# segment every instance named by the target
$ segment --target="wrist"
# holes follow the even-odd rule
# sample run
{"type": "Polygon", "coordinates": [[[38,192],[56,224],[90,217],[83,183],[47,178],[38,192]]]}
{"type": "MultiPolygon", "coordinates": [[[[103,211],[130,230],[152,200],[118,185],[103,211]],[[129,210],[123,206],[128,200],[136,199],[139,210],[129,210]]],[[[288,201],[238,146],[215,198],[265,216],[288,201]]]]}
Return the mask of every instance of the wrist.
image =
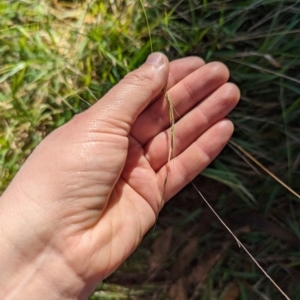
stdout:
{"type": "Polygon", "coordinates": [[[37,226],[35,220],[24,222],[16,210],[12,215],[12,209],[5,204],[1,196],[0,201],[0,254],[0,299],[81,299],[89,295],[82,295],[85,285],[83,281],[72,269],[65,260],[62,254],[55,247],[53,242],[42,237],[40,233],[41,226],[37,226]]]}
{"type": "Polygon", "coordinates": [[[77,287],[71,284],[76,282],[71,277],[72,273],[66,274],[65,273],[61,265],[58,264],[57,258],[50,253],[45,252],[38,255],[34,261],[30,262],[20,261],[19,258],[8,256],[3,264],[3,258],[0,259],[1,267],[5,266],[1,269],[5,271],[0,276],[0,299],[41,299],[78,299],[75,291],[77,287]]]}

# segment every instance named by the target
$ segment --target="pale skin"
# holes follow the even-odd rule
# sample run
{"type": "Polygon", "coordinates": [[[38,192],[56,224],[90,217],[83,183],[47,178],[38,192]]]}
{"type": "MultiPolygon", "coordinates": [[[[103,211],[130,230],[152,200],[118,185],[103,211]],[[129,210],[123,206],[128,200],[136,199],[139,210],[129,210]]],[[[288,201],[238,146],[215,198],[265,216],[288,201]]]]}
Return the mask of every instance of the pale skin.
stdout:
{"type": "Polygon", "coordinates": [[[148,62],[129,74],[93,106],[50,134],[32,153],[15,177],[0,199],[0,299],[42,299],[68,299],[87,299],[99,282],[111,274],[136,248],[146,233],[154,224],[163,205],[202,171],[221,151],[232,135],[233,125],[225,116],[236,106],[240,95],[237,86],[227,82],[229,75],[228,69],[222,64],[217,62],[206,64],[200,58],[190,57],[169,62],[164,55],[155,52],[148,62]],[[170,123],[167,102],[162,92],[166,88],[176,110],[174,157],[168,165],[170,143],[170,123]],[[168,171],[168,184],[163,185],[168,171]]]}

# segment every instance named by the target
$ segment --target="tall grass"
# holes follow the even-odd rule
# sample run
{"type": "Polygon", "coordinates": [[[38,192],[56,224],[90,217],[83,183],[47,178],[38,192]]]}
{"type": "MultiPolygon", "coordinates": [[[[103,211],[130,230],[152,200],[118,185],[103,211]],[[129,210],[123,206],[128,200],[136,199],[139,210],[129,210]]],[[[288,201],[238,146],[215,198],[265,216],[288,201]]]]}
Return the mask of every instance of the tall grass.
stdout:
{"type": "MultiPolygon", "coordinates": [[[[242,92],[241,102],[230,116],[236,128],[233,140],[253,155],[281,179],[298,192],[300,185],[300,121],[300,56],[299,52],[300,14],[300,1],[276,0],[222,1],[191,0],[187,1],[169,0],[143,1],[153,39],[150,44],[147,24],[140,1],[41,1],[0,1],[1,23],[0,36],[0,137],[1,189],[3,190],[34,147],[51,131],[94,103],[129,71],[139,66],[151,51],[152,44],[154,51],[163,51],[172,59],[188,55],[200,55],[207,61],[219,60],[227,64],[231,71],[231,80],[239,86],[242,92]]],[[[186,281],[195,264],[206,261],[204,257],[216,250],[221,256],[209,269],[201,285],[184,283],[184,294],[187,298],[208,299],[225,299],[226,293],[233,285],[238,287],[238,299],[279,299],[279,294],[248,258],[233,243],[222,252],[224,244],[231,241],[220,224],[210,215],[192,188],[187,188],[169,203],[162,213],[155,231],[150,233],[136,253],[95,293],[93,299],[155,299],[165,299],[175,282],[180,279],[186,281]],[[148,263],[155,242],[163,229],[173,227],[172,247],[167,250],[171,255],[164,259],[149,282],[148,263]],[[176,279],[173,274],[185,244],[191,239],[196,239],[199,247],[191,255],[191,261],[176,279]]],[[[241,154],[228,147],[203,173],[197,180],[197,185],[225,221],[230,224],[254,255],[292,299],[299,299],[300,258],[299,249],[300,229],[299,225],[300,201],[262,171],[257,169],[241,154]]]]}

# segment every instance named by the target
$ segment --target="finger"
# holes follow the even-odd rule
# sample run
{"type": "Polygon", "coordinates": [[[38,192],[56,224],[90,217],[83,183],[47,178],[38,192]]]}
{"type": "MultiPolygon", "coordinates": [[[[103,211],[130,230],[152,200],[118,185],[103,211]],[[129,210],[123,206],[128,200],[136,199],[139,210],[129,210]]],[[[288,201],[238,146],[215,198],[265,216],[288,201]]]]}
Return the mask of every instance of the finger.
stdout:
{"type": "MultiPolygon", "coordinates": [[[[175,157],[181,153],[210,127],[218,121],[224,118],[238,103],[240,96],[240,92],[236,85],[230,83],[226,83],[208,97],[182,118],[175,124],[174,147],[173,156],[175,157]]],[[[170,129],[162,132],[153,138],[145,147],[145,155],[151,166],[155,171],[159,170],[163,165],[167,163],[170,145],[171,135],[172,134],[170,129]]]]}
{"type": "Polygon", "coordinates": [[[174,61],[170,62],[170,68],[168,80],[167,84],[165,88],[168,90],[171,88],[187,76],[203,66],[205,63],[201,58],[192,56],[174,60],[174,61]]]}
{"type": "Polygon", "coordinates": [[[231,121],[225,119],[220,121],[210,128],[181,154],[173,159],[167,164],[162,167],[157,174],[162,193],[164,189],[164,182],[168,173],[168,181],[166,187],[166,200],[168,200],[181,190],[186,185],[196,177],[203,169],[209,165],[212,161],[222,150],[229,140],[233,132],[233,125],[231,121]]]}
{"type": "MultiPolygon", "coordinates": [[[[203,66],[182,80],[168,91],[170,97],[176,111],[174,115],[176,119],[188,112],[193,107],[204,99],[216,89],[225,83],[229,77],[229,72],[227,68],[224,64],[218,62],[214,62],[203,66]]],[[[170,123],[169,115],[168,111],[169,107],[165,97],[162,97],[148,107],[138,118],[132,128],[131,133],[135,139],[139,141],[143,146],[151,139],[159,133],[169,127],[170,123]]]]}
{"type": "Polygon", "coordinates": [[[166,84],[169,72],[169,63],[167,57],[161,53],[153,53],[148,58],[145,64],[144,64],[138,69],[128,74],[98,102],[88,110],[85,112],[85,117],[91,120],[94,128],[104,127],[111,131],[115,132],[117,131],[125,135],[129,134],[130,127],[140,113],[145,109],[152,99],[158,95],[166,84]]]}
{"type": "MultiPolygon", "coordinates": [[[[171,62],[170,63],[170,69],[167,83],[164,89],[168,90],[178,83],[179,82],[184,78],[195,71],[199,68],[206,64],[205,63],[201,58],[197,57],[185,57],[187,58],[183,58],[175,60],[171,62]]],[[[149,103],[151,104],[158,100],[162,95],[163,97],[163,92],[162,92],[149,103]]]]}

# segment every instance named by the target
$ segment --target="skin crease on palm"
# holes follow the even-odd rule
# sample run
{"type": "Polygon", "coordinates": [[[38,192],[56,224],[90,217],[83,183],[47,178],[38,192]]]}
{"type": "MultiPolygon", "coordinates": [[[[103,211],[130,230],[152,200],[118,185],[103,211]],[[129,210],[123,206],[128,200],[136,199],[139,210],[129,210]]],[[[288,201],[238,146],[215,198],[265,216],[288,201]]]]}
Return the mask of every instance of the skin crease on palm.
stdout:
{"type": "Polygon", "coordinates": [[[93,106],[50,134],[31,154],[0,199],[0,293],[1,299],[17,299],[21,294],[23,299],[53,299],[87,299],[99,282],[112,273],[136,248],[146,233],[153,225],[163,205],[164,180],[168,176],[165,201],[171,198],[203,170],[223,149],[233,132],[233,124],[224,117],[239,103],[239,89],[228,81],[229,75],[228,69],[222,63],[216,62],[206,64],[198,57],[189,57],[169,62],[163,54],[153,53],[147,63],[130,73],[93,106]],[[168,105],[162,92],[165,87],[172,100],[176,113],[174,158],[168,166],[168,159],[170,136],[170,122],[168,112],[168,105]]]}

